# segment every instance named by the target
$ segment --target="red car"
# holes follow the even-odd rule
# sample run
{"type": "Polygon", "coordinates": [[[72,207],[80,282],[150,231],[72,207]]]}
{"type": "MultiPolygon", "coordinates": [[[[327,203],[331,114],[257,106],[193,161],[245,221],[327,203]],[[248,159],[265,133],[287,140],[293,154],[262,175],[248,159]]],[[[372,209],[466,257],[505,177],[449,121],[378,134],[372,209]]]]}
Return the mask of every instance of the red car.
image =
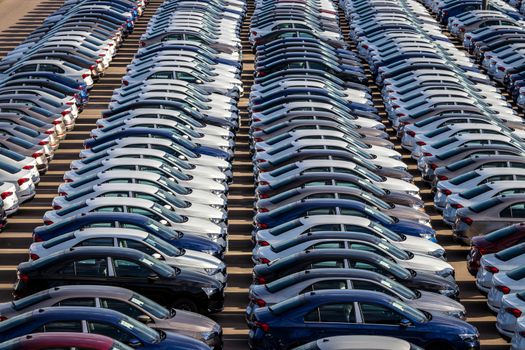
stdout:
{"type": "Polygon", "coordinates": [[[486,254],[495,253],[514,245],[525,242],[525,223],[519,223],[491,232],[487,234],[473,237],[471,241],[471,249],[467,257],[467,266],[468,270],[472,275],[476,275],[477,272],[480,265],[480,260],[482,256],[486,254]]]}
{"type": "Polygon", "coordinates": [[[57,333],[50,332],[48,333],[37,333],[24,336],[10,340],[0,344],[0,350],[36,350],[59,349],[106,350],[133,350],[130,347],[108,337],[96,334],[82,333],[56,332],[57,333]]]}

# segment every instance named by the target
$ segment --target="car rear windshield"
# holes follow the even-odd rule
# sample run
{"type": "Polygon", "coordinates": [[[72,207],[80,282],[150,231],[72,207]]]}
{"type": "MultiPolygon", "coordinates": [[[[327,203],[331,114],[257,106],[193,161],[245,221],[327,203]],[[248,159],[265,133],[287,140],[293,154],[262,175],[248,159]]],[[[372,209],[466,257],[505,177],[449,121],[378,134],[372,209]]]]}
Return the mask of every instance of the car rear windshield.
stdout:
{"type": "Polygon", "coordinates": [[[497,241],[507,237],[512,234],[514,234],[518,230],[516,226],[510,226],[492,232],[484,236],[486,240],[493,243],[497,241]]]}
{"type": "MultiPolygon", "coordinates": [[[[525,267],[520,267],[508,272],[507,271],[507,276],[513,280],[517,281],[522,279],[525,278],[525,267]]],[[[1,322],[0,324],[1,326],[1,322]]]]}
{"type": "Polygon", "coordinates": [[[497,258],[503,261],[508,261],[516,257],[525,253],[525,243],[522,243],[515,246],[511,247],[510,247],[499,252],[495,255],[497,258]]]}
{"type": "Polygon", "coordinates": [[[304,298],[301,294],[300,296],[289,299],[282,302],[269,307],[269,310],[275,315],[280,315],[288,311],[298,307],[304,304],[305,304],[305,302],[304,298]]]}
{"type": "Polygon", "coordinates": [[[0,169],[7,172],[11,174],[15,174],[19,172],[21,169],[17,167],[10,164],[4,163],[5,162],[0,162],[0,169]]]}
{"type": "Polygon", "coordinates": [[[21,161],[25,159],[26,158],[22,155],[13,151],[7,149],[1,148],[0,149],[0,155],[2,155],[16,161],[21,161]]]}
{"type": "Polygon", "coordinates": [[[453,163],[445,167],[449,170],[451,171],[455,171],[472,164],[475,162],[474,160],[470,158],[466,158],[466,159],[461,160],[453,163]]]}
{"type": "Polygon", "coordinates": [[[464,151],[464,149],[460,148],[454,148],[441,154],[436,155],[437,158],[441,160],[445,160],[458,154],[464,151]]]}
{"type": "Polygon", "coordinates": [[[501,203],[500,199],[496,198],[492,198],[492,199],[478,203],[475,204],[469,207],[470,210],[476,213],[479,213],[493,207],[498,204],[501,203]]]}
{"type": "Polygon", "coordinates": [[[479,176],[477,172],[473,171],[466,173],[458,176],[449,181],[452,185],[457,185],[455,186],[462,184],[479,176]]]}
{"type": "Polygon", "coordinates": [[[486,184],[483,184],[483,185],[475,187],[469,190],[460,193],[459,196],[466,199],[471,199],[478,196],[491,190],[490,186],[486,184]]]}
{"type": "Polygon", "coordinates": [[[19,300],[16,300],[12,302],[12,306],[15,311],[19,311],[36,304],[49,299],[51,298],[48,291],[45,291],[31,295],[19,300]]]}
{"type": "Polygon", "coordinates": [[[44,242],[42,246],[47,249],[72,239],[76,237],[75,236],[74,232],[70,232],[53,238],[44,242]]]}
{"type": "Polygon", "coordinates": [[[299,220],[296,220],[289,222],[279,225],[274,228],[270,229],[270,234],[277,236],[292,229],[296,228],[301,226],[301,221],[299,220]]]}

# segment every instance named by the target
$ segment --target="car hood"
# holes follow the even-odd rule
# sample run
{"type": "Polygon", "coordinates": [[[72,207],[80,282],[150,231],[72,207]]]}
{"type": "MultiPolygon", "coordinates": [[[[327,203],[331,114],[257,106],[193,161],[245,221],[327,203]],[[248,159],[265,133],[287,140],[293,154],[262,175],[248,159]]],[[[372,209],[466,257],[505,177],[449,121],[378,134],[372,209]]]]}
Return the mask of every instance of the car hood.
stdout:
{"type": "Polygon", "coordinates": [[[422,295],[417,299],[410,301],[411,306],[416,308],[425,310],[431,312],[442,312],[444,313],[452,311],[460,311],[465,312],[465,307],[460,303],[452,299],[437,293],[435,293],[424,291],[419,291],[422,295]]]}
{"type": "Polygon", "coordinates": [[[176,314],[174,317],[166,319],[157,319],[154,324],[150,324],[153,328],[177,332],[175,333],[186,335],[198,339],[202,338],[202,334],[208,332],[215,331],[220,332],[220,326],[214,321],[209,318],[199,314],[176,309],[176,314]]]}

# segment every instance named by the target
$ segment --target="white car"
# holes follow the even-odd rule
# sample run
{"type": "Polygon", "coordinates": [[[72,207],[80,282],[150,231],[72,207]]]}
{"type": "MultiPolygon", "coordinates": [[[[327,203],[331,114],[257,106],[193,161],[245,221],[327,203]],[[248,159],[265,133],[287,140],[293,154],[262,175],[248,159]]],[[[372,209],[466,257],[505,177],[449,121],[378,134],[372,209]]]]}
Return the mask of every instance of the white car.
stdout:
{"type": "Polygon", "coordinates": [[[511,340],[511,346],[510,350],[521,350],[525,348],[525,316],[521,316],[523,317],[518,318],[516,324],[515,330],[511,340]]]}
{"type": "Polygon", "coordinates": [[[428,239],[433,237],[418,237],[398,234],[365,218],[346,215],[318,215],[314,216],[300,218],[271,229],[258,230],[253,236],[256,243],[256,249],[260,246],[276,244],[280,242],[285,242],[310,232],[331,230],[329,231],[353,231],[369,233],[381,238],[385,236],[392,244],[396,244],[398,248],[416,253],[438,257],[444,256],[444,248],[428,239]]]}
{"type": "Polygon", "coordinates": [[[106,212],[121,213],[125,212],[139,214],[146,216],[155,220],[178,231],[197,234],[208,237],[208,234],[217,234],[225,237],[227,228],[225,223],[214,219],[205,219],[185,216],[177,214],[176,212],[159,205],[149,200],[137,198],[130,202],[128,198],[122,197],[102,197],[87,200],[60,210],[46,212],[43,219],[46,224],[57,222],[65,218],[88,212],[106,212]]]}
{"type": "Polygon", "coordinates": [[[514,293],[503,296],[500,309],[497,315],[496,323],[496,327],[499,333],[507,337],[511,338],[514,334],[518,324],[518,320],[525,312],[525,292],[519,292],[518,293],[514,293]]]}
{"type": "Polygon", "coordinates": [[[87,228],[89,229],[79,230],[62,235],[48,241],[32,243],[29,249],[30,260],[35,260],[68,249],[78,246],[112,246],[136,249],[145,253],[172,266],[182,268],[186,268],[200,272],[212,276],[223,283],[226,281],[226,266],[221,260],[208,254],[191,250],[178,249],[169,244],[157,237],[145,232],[133,229],[121,228],[118,230],[113,230],[105,228],[87,228]]]}
{"type": "Polygon", "coordinates": [[[0,182],[0,197],[3,203],[3,208],[7,215],[11,215],[18,211],[20,202],[16,193],[16,187],[14,184],[7,182],[0,182]]]}
{"type": "Polygon", "coordinates": [[[525,267],[522,266],[506,272],[501,272],[494,274],[492,283],[493,285],[488,294],[487,301],[487,307],[494,312],[498,313],[501,306],[503,295],[525,291],[525,267]]]}
{"type": "Polygon", "coordinates": [[[525,260],[525,242],[517,245],[507,248],[497,253],[483,255],[480,260],[480,265],[476,277],[476,287],[483,292],[488,293],[493,286],[493,276],[497,273],[510,271],[524,264],[525,260]]]}

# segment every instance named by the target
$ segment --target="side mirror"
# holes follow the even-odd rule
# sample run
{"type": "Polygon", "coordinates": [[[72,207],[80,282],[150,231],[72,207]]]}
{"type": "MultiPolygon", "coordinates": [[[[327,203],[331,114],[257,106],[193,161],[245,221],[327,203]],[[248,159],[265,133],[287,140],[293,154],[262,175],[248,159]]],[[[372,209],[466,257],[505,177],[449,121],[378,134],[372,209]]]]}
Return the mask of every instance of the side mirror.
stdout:
{"type": "Polygon", "coordinates": [[[153,273],[148,276],[148,281],[151,283],[159,279],[158,275],[153,273]]]}
{"type": "Polygon", "coordinates": [[[164,225],[168,225],[168,221],[164,219],[160,220],[159,222],[164,225]]]}
{"type": "Polygon", "coordinates": [[[133,338],[129,340],[128,345],[134,348],[137,348],[141,346],[142,344],[138,339],[134,338],[133,338]]]}
{"type": "Polygon", "coordinates": [[[167,210],[172,210],[173,209],[170,205],[166,204],[165,206],[164,204],[164,208],[169,209],[167,210]]]}
{"type": "Polygon", "coordinates": [[[407,319],[403,319],[401,320],[399,325],[404,328],[406,328],[412,325],[411,321],[407,319]]]}
{"type": "Polygon", "coordinates": [[[158,253],[154,253],[153,252],[152,257],[158,260],[163,260],[162,256],[158,253]]]}
{"type": "Polygon", "coordinates": [[[147,323],[151,323],[152,321],[151,317],[150,317],[147,315],[141,315],[137,317],[137,320],[142,323],[147,324],[147,323]]]}
{"type": "Polygon", "coordinates": [[[199,79],[197,79],[196,81],[195,79],[195,84],[203,84],[203,81],[199,79]]]}

